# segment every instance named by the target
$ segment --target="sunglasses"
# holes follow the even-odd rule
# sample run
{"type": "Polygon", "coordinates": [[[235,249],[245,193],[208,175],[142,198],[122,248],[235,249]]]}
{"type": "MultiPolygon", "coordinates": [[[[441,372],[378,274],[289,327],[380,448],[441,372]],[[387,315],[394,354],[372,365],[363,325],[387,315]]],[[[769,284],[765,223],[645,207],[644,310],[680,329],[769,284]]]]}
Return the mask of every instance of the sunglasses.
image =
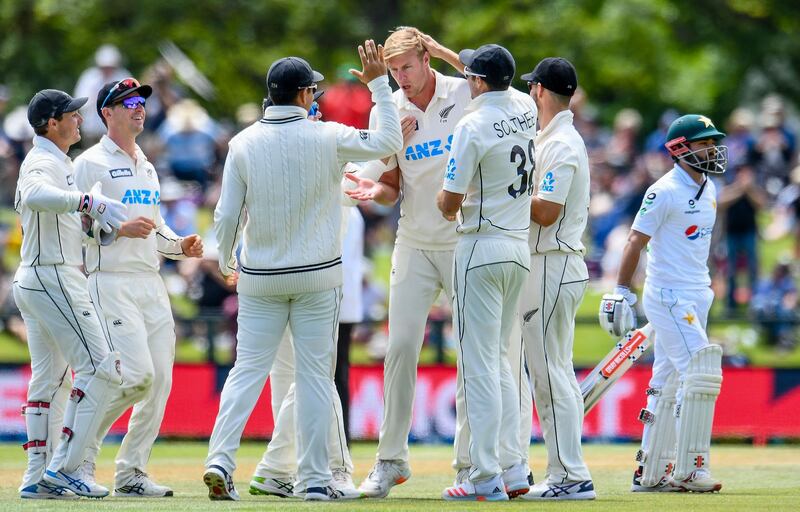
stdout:
{"type": "Polygon", "coordinates": [[[297,88],[300,89],[311,89],[312,93],[315,93],[317,90],[318,85],[315,83],[309,86],[302,86],[297,88]]]}
{"type": "Polygon", "coordinates": [[[105,107],[112,96],[115,92],[119,90],[123,90],[132,89],[140,86],[139,82],[133,78],[126,78],[116,83],[109,91],[107,95],[103,101],[101,105],[101,109],[105,107]]]}
{"type": "Polygon", "coordinates": [[[145,107],[146,101],[145,97],[138,96],[129,97],[124,99],[121,103],[124,109],[135,109],[139,106],[145,107]]]}
{"type": "Polygon", "coordinates": [[[529,81],[528,80],[527,84],[529,91],[532,91],[537,84],[537,82],[529,81]]]}
{"type": "Polygon", "coordinates": [[[465,76],[473,76],[482,78],[486,78],[485,74],[476,73],[471,70],[468,66],[465,66],[464,71],[465,76]]]}

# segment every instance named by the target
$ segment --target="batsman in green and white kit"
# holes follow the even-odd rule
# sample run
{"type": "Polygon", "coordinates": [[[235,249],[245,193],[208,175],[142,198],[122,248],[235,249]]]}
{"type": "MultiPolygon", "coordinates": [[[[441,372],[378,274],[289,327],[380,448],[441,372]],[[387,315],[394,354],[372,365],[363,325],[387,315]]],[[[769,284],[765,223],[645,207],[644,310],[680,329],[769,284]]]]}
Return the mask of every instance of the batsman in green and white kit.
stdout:
{"type": "Polygon", "coordinates": [[[600,310],[611,311],[611,315],[601,315],[601,322],[608,331],[620,336],[632,327],[635,320],[630,308],[638,300],[629,287],[642,250],[648,245],[648,257],[643,295],[644,310],[655,331],[655,359],[647,393],[647,405],[638,418],[644,423],[641,449],[636,456],[639,466],[634,475],[631,490],[635,492],[664,492],[677,491],[712,492],[721,490],[722,483],[712,477],[710,471],[710,442],[715,404],[722,382],[722,347],[709,343],[706,331],[707,316],[714,296],[707,264],[712,233],[716,218],[716,190],[707,173],[724,173],[727,162],[727,148],[716,144],[726,135],[716,129],[710,118],[700,115],[684,115],[673,122],[668,130],[666,147],[676,165],[647,190],[641,207],[633,223],[623,255],[614,294],[604,295],[600,310]]]}

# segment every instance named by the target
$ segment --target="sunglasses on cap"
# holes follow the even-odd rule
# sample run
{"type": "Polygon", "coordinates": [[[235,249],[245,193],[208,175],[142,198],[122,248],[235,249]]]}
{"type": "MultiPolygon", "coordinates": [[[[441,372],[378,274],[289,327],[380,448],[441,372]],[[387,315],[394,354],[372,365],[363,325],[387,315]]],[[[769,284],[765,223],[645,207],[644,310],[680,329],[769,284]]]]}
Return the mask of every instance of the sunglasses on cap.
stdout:
{"type": "Polygon", "coordinates": [[[140,86],[139,82],[133,78],[126,78],[116,83],[109,91],[107,95],[103,101],[101,105],[101,109],[107,106],[107,103],[114,93],[119,90],[123,90],[132,89],[140,86]]]}
{"type": "Polygon", "coordinates": [[[482,78],[486,78],[485,74],[476,73],[471,70],[468,66],[465,66],[464,71],[465,76],[474,76],[482,78]]]}
{"type": "Polygon", "coordinates": [[[301,86],[297,88],[299,89],[311,89],[312,93],[315,93],[318,87],[316,83],[311,84],[313,85],[307,86],[301,86]]]}

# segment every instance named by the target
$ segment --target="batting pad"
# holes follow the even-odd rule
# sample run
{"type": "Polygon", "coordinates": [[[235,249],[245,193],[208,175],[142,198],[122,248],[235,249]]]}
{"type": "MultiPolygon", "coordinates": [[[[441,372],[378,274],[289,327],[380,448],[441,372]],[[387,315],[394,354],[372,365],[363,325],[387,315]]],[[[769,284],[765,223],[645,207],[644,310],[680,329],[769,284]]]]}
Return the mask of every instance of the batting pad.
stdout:
{"type": "Polygon", "coordinates": [[[692,356],[684,378],[682,402],[679,409],[679,423],[677,439],[677,457],[675,475],[675,480],[684,480],[693,471],[701,468],[708,469],[710,465],[709,451],[715,403],[720,392],[722,379],[721,363],[723,350],[719,345],[711,344],[701,349],[692,356]]]}
{"type": "Polygon", "coordinates": [[[678,371],[673,371],[661,389],[648,388],[648,399],[647,408],[642,410],[639,418],[644,424],[643,445],[638,460],[643,467],[641,485],[650,487],[658,485],[664,477],[671,476],[674,467],[676,454],[676,424],[674,414],[676,395],[679,384],[678,371]]]}
{"type": "Polygon", "coordinates": [[[69,473],[76,471],[83,461],[89,444],[95,439],[111,398],[117,393],[122,381],[120,373],[120,352],[110,352],[102,362],[97,366],[94,374],[90,376],[80,374],[75,376],[73,390],[65,412],[65,419],[62,440],[48,469],[55,471],[63,470],[69,473]]]}

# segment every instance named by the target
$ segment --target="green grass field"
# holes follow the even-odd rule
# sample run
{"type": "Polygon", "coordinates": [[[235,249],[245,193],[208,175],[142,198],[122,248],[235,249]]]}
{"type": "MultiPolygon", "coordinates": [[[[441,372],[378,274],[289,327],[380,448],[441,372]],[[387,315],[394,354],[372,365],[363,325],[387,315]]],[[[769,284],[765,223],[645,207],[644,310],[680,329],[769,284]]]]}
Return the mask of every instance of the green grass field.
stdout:
{"type": "MultiPolygon", "coordinates": [[[[264,445],[259,443],[244,443],[238,455],[239,468],[234,476],[237,488],[242,496],[242,502],[209,502],[202,480],[203,464],[207,446],[199,442],[161,442],[153,450],[149,471],[161,483],[170,485],[175,491],[175,497],[145,500],[107,498],[101,502],[83,499],[75,502],[25,502],[17,497],[16,488],[24,468],[24,455],[18,445],[0,444],[0,510],[130,510],[149,511],[252,510],[309,510],[315,507],[334,507],[340,510],[416,511],[497,509],[506,510],[587,510],[632,511],[652,510],[715,511],[740,511],[767,510],[775,512],[797,510],[800,493],[800,446],[778,446],[720,445],[713,448],[714,474],[724,482],[722,493],[710,495],[688,494],[633,494],[628,491],[636,446],[588,444],[583,449],[593,477],[599,498],[593,502],[534,503],[517,500],[507,503],[456,503],[443,501],[440,497],[441,490],[451,483],[454,474],[449,465],[453,450],[448,446],[411,445],[412,478],[406,483],[395,488],[388,499],[353,501],[325,504],[307,504],[299,501],[268,497],[254,497],[247,493],[249,477],[261,455],[264,445]]],[[[374,459],[375,447],[374,443],[356,443],[352,449],[357,483],[367,474],[374,459]]],[[[108,486],[113,481],[113,457],[118,445],[105,446],[98,464],[98,482],[108,486]]],[[[540,445],[531,448],[531,463],[536,479],[542,478],[545,455],[540,445]]]]}

